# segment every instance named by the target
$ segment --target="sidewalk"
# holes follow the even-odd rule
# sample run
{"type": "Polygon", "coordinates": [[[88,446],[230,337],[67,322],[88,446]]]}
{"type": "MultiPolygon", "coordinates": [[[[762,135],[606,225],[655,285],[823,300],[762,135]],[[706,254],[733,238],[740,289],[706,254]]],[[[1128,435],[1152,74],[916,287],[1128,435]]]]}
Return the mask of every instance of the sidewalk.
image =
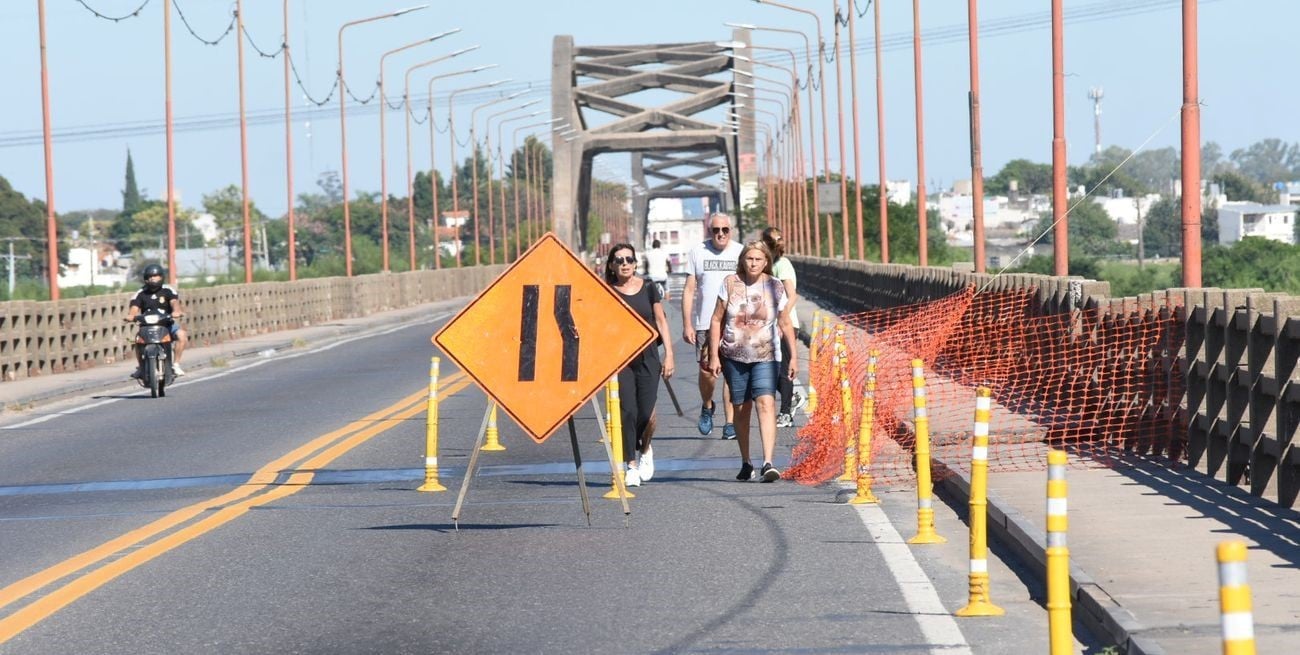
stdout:
{"type": "MultiPolygon", "coordinates": [[[[206,346],[190,345],[183,353],[181,362],[188,375],[217,366],[223,366],[270,351],[275,352],[298,348],[318,346],[383,326],[390,326],[426,318],[435,313],[453,311],[464,305],[466,298],[382,312],[362,317],[335,320],[303,328],[268,333],[206,346]]],[[[49,404],[81,394],[132,383],[129,376],[134,368],[134,361],[121,361],[88,369],[0,382],[0,418],[10,419],[36,407],[49,404]]]]}

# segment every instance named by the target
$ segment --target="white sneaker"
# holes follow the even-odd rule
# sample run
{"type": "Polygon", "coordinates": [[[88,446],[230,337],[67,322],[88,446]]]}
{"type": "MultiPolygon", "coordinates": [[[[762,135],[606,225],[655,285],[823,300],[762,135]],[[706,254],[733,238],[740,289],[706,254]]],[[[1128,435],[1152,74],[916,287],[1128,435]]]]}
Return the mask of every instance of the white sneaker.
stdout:
{"type": "Polygon", "coordinates": [[[628,468],[625,473],[624,478],[624,483],[626,487],[640,487],[642,481],[637,468],[628,468]]]}
{"type": "Polygon", "coordinates": [[[178,362],[173,362],[171,368],[175,377],[185,376],[185,372],[181,367],[178,362]]]}
{"type": "Polygon", "coordinates": [[[644,482],[652,479],[655,470],[653,454],[653,450],[646,450],[641,455],[638,462],[638,470],[640,480],[644,482]]]}
{"type": "Polygon", "coordinates": [[[791,395],[791,401],[792,411],[797,411],[804,408],[807,403],[807,397],[801,385],[794,388],[791,395]]]}
{"type": "Polygon", "coordinates": [[[778,414],[776,421],[776,427],[794,427],[794,422],[792,414],[783,412],[778,414]]]}

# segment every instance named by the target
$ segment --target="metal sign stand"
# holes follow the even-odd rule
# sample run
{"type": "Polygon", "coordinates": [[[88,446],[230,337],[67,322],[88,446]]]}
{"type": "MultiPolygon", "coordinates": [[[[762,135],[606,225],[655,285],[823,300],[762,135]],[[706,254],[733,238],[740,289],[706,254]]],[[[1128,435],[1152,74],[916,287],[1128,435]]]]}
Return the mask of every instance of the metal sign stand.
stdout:
{"type": "Polygon", "coordinates": [[[673,389],[668,379],[666,378],[662,378],[665,387],[679,417],[684,416],[683,410],[673,389]]]}
{"type": "Polygon", "coordinates": [[[593,398],[592,405],[595,414],[599,431],[602,436],[610,467],[612,478],[619,492],[619,497],[625,517],[625,527],[630,527],[630,509],[622,476],[618,474],[618,464],[614,458],[612,447],[612,436],[608,432],[604,418],[599,407],[593,398]]]}
{"type": "MultiPolygon", "coordinates": [[[[467,495],[471,480],[476,470],[478,458],[483,446],[493,404],[489,403],[474,445],[462,482],[452,516],[455,529],[459,532],[459,520],[463,503],[467,495]]],[[[582,505],[588,526],[592,526],[590,504],[581,455],[577,439],[577,431],[572,416],[567,421],[582,505]]],[[[630,526],[630,509],[621,477],[617,473],[617,464],[614,459],[605,423],[599,409],[593,399],[592,406],[596,411],[597,421],[600,433],[606,437],[604,441],[609,462],[616,481],[625,518],[625,528],[630,526]]]]}

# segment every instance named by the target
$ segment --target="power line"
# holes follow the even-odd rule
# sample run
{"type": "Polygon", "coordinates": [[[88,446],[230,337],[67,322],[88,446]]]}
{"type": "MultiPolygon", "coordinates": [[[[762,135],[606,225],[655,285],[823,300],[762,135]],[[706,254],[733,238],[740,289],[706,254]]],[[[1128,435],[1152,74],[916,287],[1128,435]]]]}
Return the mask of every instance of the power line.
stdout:
{"type": "MultiPolygon", "coordinates": [[[[1073,24],[1120,18],[1156,12],[1180,6],[1182,0],[1108,0],[1078,7],[1065,11],[1065,22],[1073,24]]],[[[52,136],[57,143],[76,142],[161,134],[166,130],[162,120],[150,119],[78,126],[55,130],[52,136]]],[[[980,37],[988,38],[1017,34],[1050,26],[1051,12],[1038,12],[981,22],[980,37]]],[[[234,127],[239,119],[236,112],[183,117],[175,121],[174,130],[178,132],[208,131],[234,127]]],[[[928,46],[965,40],[968,36],[965,24],[955,24],[923,31],[922,38],[928,46]]],[[[485,100],[494,98],[496,89],[503,93],[549,88],[550,80],[534,80],[502,85],[492,90],[463,95],[464,100],[485,100]]],[[[41,144],[43,137],[41,130],[0,131],[0,149],[41,144]]],[[[329,118],[332,112],[318,107],[327,103],[337,89],[337,76],[324,102],[308,97],[317,107],[294,108],[294,115],[304,118],[329,118]]],[[[882,50],[889,51],[911,48],[911,32],[896,32],[881,39],[882,50]]],[[[248,113],[249,125],[268,124],[283,119],[283,110],[261,110],[248,113]]],[[[855,52],[862,53],[874,50],[874,41],[858,42],[855,52]]],[[[375,105],[363,105],[356,110],[360,114],[372,114],[379,110],[375,105]]],[[[758,55],[756,59],[771,62],[782,58],[780,53],[758,55]]],[[[1222,0],[1199,0],[1199,4],[1211,4],[1222,0]]],[[[842,43],[839,52],[848,53],[847,43],[842,43]]],[[[412,102],[421,97],[427,101],[428,95],[412,97],[412,102]]],[[[305,91],[305,87],[299,79],[298,85],[305,91]]],[[[434,96],[446,100],[446,94],[434,96]]]]}

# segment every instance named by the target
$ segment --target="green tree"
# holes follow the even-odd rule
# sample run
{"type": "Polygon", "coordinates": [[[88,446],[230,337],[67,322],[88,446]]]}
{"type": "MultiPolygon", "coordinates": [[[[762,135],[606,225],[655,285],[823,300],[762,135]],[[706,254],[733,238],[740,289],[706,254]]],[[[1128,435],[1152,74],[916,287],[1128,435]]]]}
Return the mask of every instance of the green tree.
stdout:
{"type": "MultiPolygon", "coordinates": [[[[1145,257],[1182,257],[1182,211],[1180,198],[1165,198],[1153,204],[1143,218],[1143,244],[1145,257]]],[[[1202,241],[1215,244],[1218,240],[1218,229],[1217,210],[1205,209],[1202,216],[1201,227],[1202,241]]]]}
{"type": "Polygon", "coordinates": [[[985,190],[991,195],[1009,195],[1011,181],[1016,181],[1018,186],[1018,193],[1025,196],[1036,194],[1050,194],[1052,189],[1052,168],[1050,164],[1035,163],[1025,159],[1010,160],[994,177],[986,179],[985,190]]]}
{"type": "Polygon", "coordinates": [[[1224,170],[1207,179],[1220,185],[1221,191],[1231,201],[1247,201],[1267,204],[1277,201],[1278,195],[1276,191],[1270,187],[1258,182],[1235,170],[1224,170]]]}
{"type": "MultiPolygon", "coordinates": [[[[1119,255],[1129,255],[1132,251],[1128,244],[1117,241],[1118,228],[1116,224],[1101,206],[1090,200],[1085,200],[1076,204],[1068,216],[1068,235],[1070,252],[1083,258],[1092,258],[1119,255]]],[[[1053,217],[1051,213],[1044,213],[1035,228],[1034,235],[1044,234],[1041,242],[1047,244],[1053,243],[1053,217]]]]}
{"type": "MultiPolygon", "coordinates": [[[[1024,260],[1017,268],[1008,269],[1007,273],[1029,273],[1045,275],[1055,275],[1054,259],[1050,256],[1044,255],[1034,255],[1024,260]]],[[[1068,263],[1068,268],[1070,275],[1080,276],[1089,279],[1099,279],[1100,269],[1096,259],[1075,254],[1072,247],[1068,263]]]]}
{"type": "Polygon", "coordinates": [[[123,202],[122,216],[130,216],[141,209],[143,205],[143,198],[137,186],[132,157],[128,147],[127,155],[125,177],[125,187],[122,192],[123,202]]]}
{"type": "Polygon", "coordinates": [[[1230,246],[1213,245],[1205,249],[1202,257],[1203,285],[1227,288],[1242,288],[1261,287],[1268,291],[1285,292],[1293,294],[1300,293],[1300,247],[1257,237],[1248,237],[1230,246]]]}
{"type": "Polygon", "coordinates": [[[1247,177],[1264,185],[1271,185],[1275,182],[1293,180],[1300,172],[1300,144],[1289,144],[1277,138],[1269,138],[1255,143],[1246,148],[1234,150],[1229,157],[1240,172],[1247,177]]]}

